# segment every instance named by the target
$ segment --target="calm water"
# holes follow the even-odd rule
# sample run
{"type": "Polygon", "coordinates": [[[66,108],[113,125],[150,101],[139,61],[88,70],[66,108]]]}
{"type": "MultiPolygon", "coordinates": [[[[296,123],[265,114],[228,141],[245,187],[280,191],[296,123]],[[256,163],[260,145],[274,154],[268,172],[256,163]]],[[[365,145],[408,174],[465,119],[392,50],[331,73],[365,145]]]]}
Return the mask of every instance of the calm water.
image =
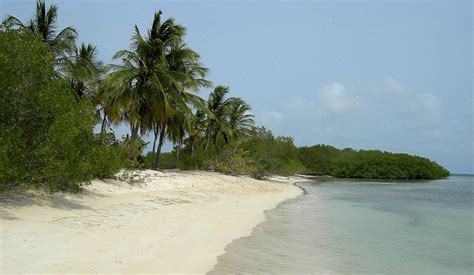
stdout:
{"type": "Polygon", "coordinates": [[[267,221],[255,228],[251,236],[237,240],[227,246],[225,254],[219,257],[218,263],[210,274],[235,273],[252,273],[285,274],[294,273],[334,274],[474,274],[474,178],[453,176],[449,179],[419,183],[394,183],[347,181],[340,181],[305,183],[299,184],[307,190],[308,194],[281,204],[274,210],[267,212],[267,221]]]}

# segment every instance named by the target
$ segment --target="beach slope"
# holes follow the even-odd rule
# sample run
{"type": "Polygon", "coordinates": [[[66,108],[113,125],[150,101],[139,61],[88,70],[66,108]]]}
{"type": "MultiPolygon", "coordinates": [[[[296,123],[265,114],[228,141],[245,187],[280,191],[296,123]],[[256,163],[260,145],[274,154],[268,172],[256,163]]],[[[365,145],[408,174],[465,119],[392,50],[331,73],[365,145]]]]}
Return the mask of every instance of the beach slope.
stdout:
{"type": "Polygon", "coordinates": [[[264,210],[273,209],[278,203],[302,194],[300,189],[290,184],[294,179],[275,181],[260,181],[245,177],[226,176],[217,173],[197,171],[181,172],[160,172],[148,170],[121,173],[118,178],[123,180],[94,181],[78,194],[58,194],[48,195],[31,192],[20,194],[0,194],[1,244],[0,273],[30,273],[34,272],[49,273],[80,272],[109,273],[205,273],[213,268],[217,256],[223,253],[225,246],[233,240],[250,234],[252,229],[265,219],[264,210]]]}

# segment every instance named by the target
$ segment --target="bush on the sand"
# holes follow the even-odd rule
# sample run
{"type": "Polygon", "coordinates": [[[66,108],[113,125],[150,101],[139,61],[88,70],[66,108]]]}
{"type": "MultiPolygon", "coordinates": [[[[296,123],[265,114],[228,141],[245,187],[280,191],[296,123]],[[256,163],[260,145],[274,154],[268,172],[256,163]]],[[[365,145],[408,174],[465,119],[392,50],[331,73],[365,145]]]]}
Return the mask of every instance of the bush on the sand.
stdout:
{"type": "Polygon", "coordinates": [[[248,152],[244,150],[237,144],[233,144],[225,147],[213,158],[206,161],[204,163],[207,167],[207,169],[226,174],[253,174],[256,172],[255,167],[251,158],[248,152]]]}
{"type": "Polygon", "coordinates": [[[43,187],[50,191],[78,191],[80,185],[89,182],[96,175],[108,175],[117,167],[102,167],[100,171],[96,168],[113,157],[104,155],[109,154],[108,146],[104,146],[93,133],[93,128],[97,122],[94,109],[87,103],[76,100],[73,89],[67,81],[58,78],[54,69],[54,55],[40,37],[23,30],[7,30],[0,33],[0,149],[0,189],[6,189],[12,187],[43,187]]]}
{"type": "Polygon", "coordinates": [[[95,142],[95,146],[92,146],[91,151],[93,158],[91,158],[91,163],[94,170],[94,176],[101,179],[106,178],[110,178],[121,169],[126,166],[128,160],[126,158],[126,149],[121,142],[116,139],[113,133],[96,134],[94,140],[95,142]]]}
{"type": "MultiPolygon", "coordinates": [[[[239,139],[231,141],[227,145],[223,142],[209,146],[209,148],[197,147],[191,153],[190,146],[183,148],[180,160],[180,169],[201,169],[212,170],[228,174],[249,174],[256,178],[261,179],[265,178],[272,174],[283,175],[293,174],[299,172],[304,172],[305,168],[298,159],[297,150],[292,138],[282,136],[274,137],[271,131],[263,127],[254,128],[248,135],[243,135],[239,139]]],[[[176,154],[176,150],[171,153],[175,164],[176,154]]],[[[162,162],[165,167],[167,162],[162,162]]],[[[176,165],[172,163],[172,167],[176,167],[176,165]]]]}
{"type": "Polygon", "coordinates": [[[137,137],[134,141],[128,135],[124,136],[120,142],[120,146],[122,147],[124,155],[123,157],[124,165],[127,168],[136,169],[140,169],[145,168],[145,158],[143,155],[143,151],[148,143],[144,141],[141,137],[137,137]]]}

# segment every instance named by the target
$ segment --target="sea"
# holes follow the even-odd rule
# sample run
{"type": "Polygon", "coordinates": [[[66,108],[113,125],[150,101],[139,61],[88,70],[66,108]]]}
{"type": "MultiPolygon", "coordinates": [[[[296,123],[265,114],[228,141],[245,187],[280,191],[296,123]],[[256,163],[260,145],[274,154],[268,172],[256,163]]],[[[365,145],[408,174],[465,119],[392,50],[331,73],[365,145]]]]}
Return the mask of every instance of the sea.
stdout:
{"type": "Polygon", "coordinates": [[[452,176],[444,180],[408,182],[394,182],[347,180],[318,180],[296,183],[306,191],[303,196],[283,202],[276,208],[266,212],[267,220],[255,228],[250,236],[237,239],[226,247],[224,254],[218,257],[218,262],[209,274],[474,274],[474,176],[452,176]]]}

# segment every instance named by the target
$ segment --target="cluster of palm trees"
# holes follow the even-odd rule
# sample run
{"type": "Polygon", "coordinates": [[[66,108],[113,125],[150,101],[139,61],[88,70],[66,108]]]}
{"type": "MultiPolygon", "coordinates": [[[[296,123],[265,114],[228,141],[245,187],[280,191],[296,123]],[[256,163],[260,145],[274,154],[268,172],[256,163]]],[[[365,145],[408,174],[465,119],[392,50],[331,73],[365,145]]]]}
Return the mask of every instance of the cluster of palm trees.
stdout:
{"type": "Polygon", "coordinates": [[[77,32],[70,26],[56,33],[57,7],[53,4],[48,8],[43,0],[38,0],[33,18],[26,24],[12,16],[8,16],[4,22],[5,26],[26,29],[41,37],[49,45],[56,57],[57,77],[68,79],[78,101],[88,101],[101,119],[101,132],[105,133],[113,125],[127,123],[130,128],[130,140],[132,144],[141,135],[154,134],[152,151],[156,153],[152,168],[157,170],[162,146],[166,139],[175,145],[178,161],[181,148],[185,142],[190,146],[192,157],[196,146],[202,146],[206,151],[210,146],[223,142],[227,143],[249,133],[254,125],[253,116],[250,112],[250,106],[240,98],[228,97],[229,87],[216,86],[206,101],[196,94],[201,88],[210,88],[214,85],[205,78],[209,70],[201,64],[199,54],[186,46],[184,39],[186,29],[171,19],[162,20],[161,11],[155,13],[151,27],[146,34],[142,34],[136,25],[129,50],[120,50],[113,56],[120,64],[105,65],[98,59],[96,47],[90,44],[76,45],[77,32]]]}

